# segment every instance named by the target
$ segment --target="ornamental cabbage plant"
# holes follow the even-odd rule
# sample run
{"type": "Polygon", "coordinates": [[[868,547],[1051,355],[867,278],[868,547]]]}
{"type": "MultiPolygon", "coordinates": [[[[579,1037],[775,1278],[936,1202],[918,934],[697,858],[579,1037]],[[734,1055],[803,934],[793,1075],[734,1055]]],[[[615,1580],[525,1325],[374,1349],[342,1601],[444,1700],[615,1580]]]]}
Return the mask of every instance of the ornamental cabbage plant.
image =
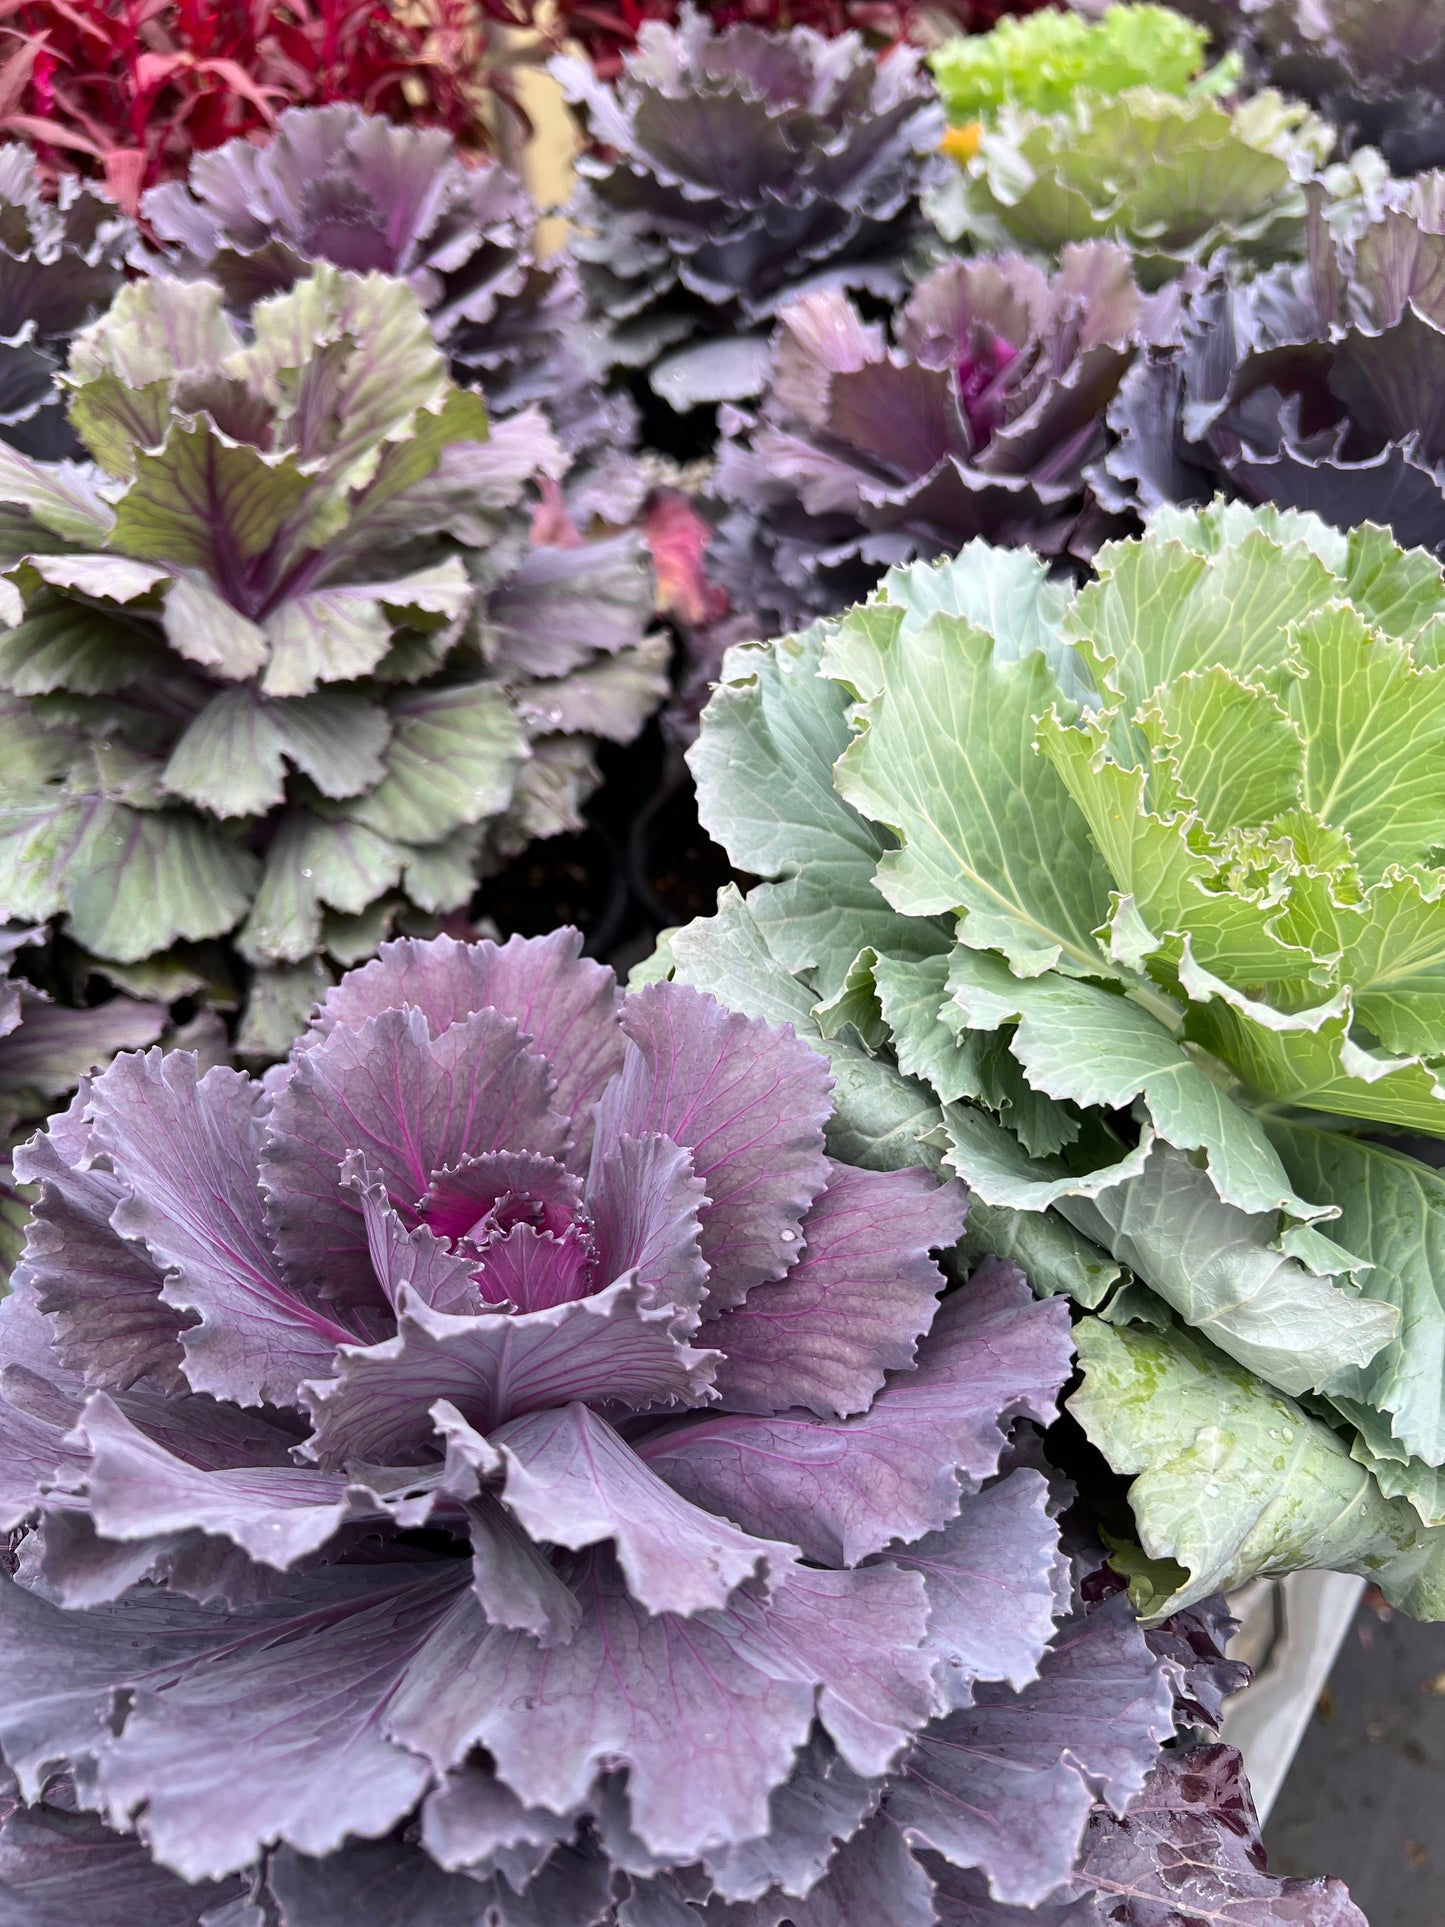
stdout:
{"type": "Polygon", "coordinates": [[[54,377],[65,358],[70,336],[109,304],[121,284],[125,254],[134,241],[134,228],[111,201],[70,177],[60,180],[52,200],[45,197],[30,147],[11,143],[0,145],[0,322],[0,439],[32,455],[55,457],[76,452],[54,377]]]}
{"type": "Polygon", "coordinates": [[[0,1866],[82,1920],[86,1879],[163,1895],[180,1924],[271,1899],[288,1923],[383,1923],[405,1895],[414,1917],[460,1924],[686,1920],[712,1895],[748,1924],[823,1921],[850,1893],[894,1894],[896,1927],[996,1916],[1070,1892],[1076,1864],[1142,1795],[1178,1720],[1208,1723],[1231,1682],[1215,1605],[1146,1638],[1116,1589],[1074,1586],[1037,1440],[1072,1363],[1065,1301],[1034,1298],[1016,1267],[992,1262],[951,1293],[932,1253],[956,1243],[966,1206],[956,1179],[855,1166],[835,1155],[829,1063],[789,1029],[665,982],[627,997],[567,932],[505,944],[397,941],[337,986],[265,1084],[178,1052],[122,1055],[23,1151],[16,1169],[39,1192],[24,1258],[0,1315],[0,1504],[16,1550],[0,1586],[0,1748],[26,1805],[6,1823],[0,1866]]]}
{"type": "Polygon", "coordinates": [[[1182,10],[1205,24],[1220,41],[1243,52],[1252,72],[1261,73],[1285,91],[1315,103],[1341,130],[1352,147],[1366,142],[1380,150],[1398,175],[1445,164],[1445,18],[1435,6],[1416,0],[1178,0],[1182,10]]]}
{"type": "Polygon", "coordinates": [[[1171,339],[1175,306],[1168,297],[1140,297],[1125,250],[1102,242],[1066,247],[1054,276],[1016,254],[945,263],[923,279],[893,320],[892,339],[836,289],[807,295],[782,309],[765,394],[756,418],[728,410],[713,489],[728,507],[708,564],[736,608],[752,611],[768,635],[843,609],[865,596],[890,564],[953,552],[977,535],[998,543],[1028,543],[1042,553],[1089,552],[1104,535],[1084,471],[1105,449],[1103,413],[1140,346],[1171,339]]]}
{"type": "Polygon", "coordinates": [[[483,868],[535,836],[575,826],[598,736],[630,741],[664,691],[664,640],[646,635],[651,585],[633,540],[539,547],[528,532],[527,484],[564,475],[567,455],[535,410],[488,430],[481,400],[452,386],[416,295],[400,280],[321,266],[287,292],[256,304],[244,329],[227,317],[218,285],[157,278],[128,287],[103,319],[75,339],[68,378],[71,419],[95,466],[35,464],[12,452],[0,468],[6,546],[0,658],[5,754],[0,772],[0,906],[7,917],[60,918],[72,939],[103,964],[165,972],[177,946],[228,937],[257,974],[245,1046],[282,1051],[326,976],[322,964],[370,955],[396,916],[432,916],[467,905],[483,868]]]}
{"type": "Polygon", "coordinates": [[[673,942],[660,964],[747,1007],[774,996],[784,969],[818,1030],[851,1042],[857,1130],[901,1162],[930,1152],[969,1182],[972,1237],[1095,1312],[1075,1329],[1086,1380],[1071,1409],[1133,1488],[1136,1599],[1175,1606],[1250,1575],[1312,1565],[1367,1573],[1401,1606],[1428,1617],[1445,1614],[1445,1306],[1434,1252],[1445,1222],[1445,1183],[1413,1150],[1444,1135],[1445,822],[1437,770],[1445,735],[1445,588],[1438,563],[1368,524],[1345,537],[1310,517],[1222,505],[1159,514],[1145,537],[1100,550],[1097,578],[1073,593],[1029,554],[970,545],[955,562],[895,570],[868,604],[800,636],[734,650],[693,752],[703,819],[739,869],[773,880],[673,942]]]}
{"type": "MultiPolygon", "coordinates": [[[[1163,81],[1110,92],[1078,87],[1056,106],[1040,108],[1007,100],[981,124],[970,107],[946,144],[958,161],[927,198],[927,208],[945,240],[974,249],[1020,248],[1052,259],[1066,243],[1108,238],[1130,248],[1141,287],[1158,289],[1228,248],[1243,273],[1302,253],[1306,210],[1302,186],[1331,155],[1334,131],[1307,107],[1268,88],[1234,103],[1202,87],[1185,94],[1168,91],[1167,61],[1163,81]]],[[[947,51],[939,83],[947,90],[947,51]]]]}
{"type": "Polygon", "coordinates": [[[619,525],[640,503],[641,484],[627,463],[637,426],[626,398],[605,398],[585,366],[583,302],[574,264],[565,252],[543,263],[536,252],[539,210],[519,178],[499,161],[477,158],[465,166],[445,129],[401,126],[347,104],[282,113],[269,143],[240,138],[193,159],[187,179],[163,184],[145,196],[143,212],[169,271],[218,282],[233,312],[290,288],[321,259],[352,272],[379,272],[404,278],[426,310],[455,381],[481,390],[493,421],[539,403],[574,462],[586,457],[587,499],[579,502],[579,474],[568,475],[568,498],[575,511],[619,525]]]}
{"type": "MultiPolygon", "coordinates": [[[[1003,18],[989,33],[952,37],[929,58],[951,124],[960,129],[995,116],[1006,103],[1047,115],[1066,110],[1080,90],[1106,96],[1145,86],[1180,97],[1190,91],[1204,68],[1207,33],[1173,8],[1148,4],[1114,4],[1095,19],[1050,8],[1022,18],[1003,18]]],[[[1215,88],[1228,74],[1212,77],[1215,88]]]]}
{"type": "Polygon", "coordinates": [[[1355,203],[1334,207],[1321,198],[1311,207],[1308,261],[1232,287],[1222,278],[1188,303],[1180,342],[1132,368],[1109,411],[1114,440],[1095,483],[1116,507],[1205,500],[1221,485],[1246,499],[1308,509],[1339,528],[1370,519],[1388,524],[1401,544],[1445,548],[1445,441],[1436,404],[1445,367],[1445,174],[1377,186],[1355,203]]]}
{"type": "Polygon", "coordinates": [[[893,301],[906,287],[905,263],[924,232],[918,196],[943,167],[936,153],[944,119],[916,50],[900,45],[878,60],[853,32],[828,40],[806,27],[768,34],[746,24],[715,31],[706,16],[688,7],[676,29],[647,21],[615,82],[603,82],[585,62],[560,56],[551,65],[600,150],[580,159],[572,245],[591,315],[603,331],[606,358],[619,368],[644,370],[652,390],[675,409],[755,395],[763,385],[769,327],[783,302],[814,287],[850,288],[893,301]]]}

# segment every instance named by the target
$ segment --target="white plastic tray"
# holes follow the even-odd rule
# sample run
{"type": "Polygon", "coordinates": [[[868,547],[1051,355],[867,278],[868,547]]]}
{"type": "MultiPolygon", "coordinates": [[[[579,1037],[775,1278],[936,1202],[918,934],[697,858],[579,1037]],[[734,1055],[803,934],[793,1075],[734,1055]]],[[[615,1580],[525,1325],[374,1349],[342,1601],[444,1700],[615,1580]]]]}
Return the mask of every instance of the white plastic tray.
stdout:
{"type": "Polygon", "coordinates": [[[1365,1590],[1365,1580],[1353,1576],[1310,1571],[1292,1574],[1284,1580],[1258,1582],[1230,1600],[1241,1625],[1229,1650],[1256,1668],[1255,1681],[1226,1704],[1222,1728],[1223,1740],[1241,1751],[1261,1823],[1272,1808],[1365,1590]]]}

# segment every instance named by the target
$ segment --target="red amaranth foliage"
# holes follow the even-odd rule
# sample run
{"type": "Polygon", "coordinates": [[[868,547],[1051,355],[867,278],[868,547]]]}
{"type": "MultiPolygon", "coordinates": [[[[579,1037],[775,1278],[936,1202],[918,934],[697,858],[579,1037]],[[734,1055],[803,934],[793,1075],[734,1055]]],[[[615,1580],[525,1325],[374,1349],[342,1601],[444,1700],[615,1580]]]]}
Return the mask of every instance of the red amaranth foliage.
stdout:
{"type": "MultiPolygon", "coordinates": [[[[700,8],[721,28],[744,21],[772,30],[806,25],[829,37],[853,29],[884,45],[903,39],[926,41],[942,32],[986,32],[1004,15],[1027,14],[1049,4],[1051,0],[714,0],[700,8]]],[[[681,0],[582,0],[582,4],[557,6],[557,35],[580,42],[604,78],[614,77],[643,24],[652,19],[675,25],[681,11],[681,0]]]]}
{"type": "Polygon", "coordinates": [[[374,0],[99,0],[0,0],[0,132],[31,140],[48,171],[101,174],[127,211],[135,214],[141,193],[157,181],[185,173],[191,154],[267,128],[284,106],[354,102],[392,118],[445,126],[466,145],[486,142],[480,110],[486,87],[507,97],[506,76],[486,72],[489,22],[515,22],[519,11],[504,0],[419,0],[407,7],[374,0]]]}

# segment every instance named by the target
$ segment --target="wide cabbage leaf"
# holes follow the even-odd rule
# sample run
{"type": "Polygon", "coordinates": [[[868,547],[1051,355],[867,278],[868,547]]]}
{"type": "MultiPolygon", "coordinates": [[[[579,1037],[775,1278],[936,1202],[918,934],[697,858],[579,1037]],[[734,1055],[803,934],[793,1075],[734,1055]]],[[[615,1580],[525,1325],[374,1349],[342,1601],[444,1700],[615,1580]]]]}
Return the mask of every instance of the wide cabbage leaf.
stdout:
{"type": "Polygon", "coordinates": [[[1172,1611],[1253,1576],[1315,1567],[1366,1575],[1399,1607],[1427,1620],[1445,1618],[1445,1529],[1426,1526],[1404,1498],[1387,1499],[1336,1430],[1178,1326],[1116,1325],[1094,1316],[1081,1321],[1076,1334],[1085,1383],[1070,1405],[1117,1471],[1134,1476],[1129,1494],[1147,1563],[1135,1576],[1135,1598],[1150,1611],[1172,1611]]]}
{"type": "Polygon", "coordinates": [[[423,305],[457,382],[482,389],[490,416],[499,421],[539,403],[574,463],[567,477],[568,504],[580,519],[623,524],[641,501],[641,479],[630,454],[637,426],[626,398],[606,398],[588,371],[582,297],[574,264],[566,251],[539,259],[537,206],[518,176],[498,160],[474,156],[466,166],[443,129],[400,126],[346,103],[284,111],[269,142],[240,138],[194,157],[188,178],[154,187],[144,199],[142,213],[164,252],[154,266],[220,283],[232,308],[243,313],[260,299],[287,291],[321,259],[355,273],[379,272],[405,279],[423,305]]]}
{"type": "Polygon", "coordinates": [[[1147,1639],[1117,1592],[1076,1588],[1054,1517],[1068,1497],[1041,1468],[1036,1441],[1072,1365],[1067,1308],[994,1261],[949,1293],[933,1252],[954,1246],[965,1215],[962,1186],[922,1170],[850,1166],[829,1153],[830,1063],[791,1029],[666,982],[627,996],[561,932],[506,944],[400,941],[337,986],[266,1086],[178,1053],[121,1056],[25,1149],[20,1170],[40,1195],[15,1289],[0,1310],[1,1512],[16,1537],[15,1573],[0,1585],[0,1747],[27,1805],[15,1825],[62,1897],[105,1869],[172,1904],[174,1884],[262,1874],[289,1919],[384,1921],[387,1895],[426,1894],[458,1922],[601,1921],[628,1897],[736,1904],[740,1921],[808,1920],[893,1869],[921,1927],[935,1918],[916,1848],[989,1882],[1000,1901],[1046,1895],[1072,1879],[1097,1800],[1122,1819],[1183,1713],[1232,1683],[1206,1624],[1147,1639]],[[57,1817],[55,1786],[105,1822],[57,1817]]]}
{"type": "Polygon", "coordinates": [[[1092,1823],[1080,1872],[1081,1884],[1093,1885],[1104,1918],[1127,1927],[1174,1927],[1182,1918],[1217,1919],[1238,1927],[1285,1927],[1308,1920],[1312,1927],[1366,1927],[1365,1918],[1337,1879],[1276,1878],[1267,1873],[1263,1841],[1239,1754],[1230,1747],[1206,1744],[1167,1753],[1121,1819],[1100,1810],[1092,1823]]]}
{"type": "MultiPolygon", "coordinates": [[[[670,940],[673,967],[710,988],[786,970],[844,1055],[902,1077],[896,1099],[858,1076],[864,1119],[891,1106],[916,1147],[966,1177],[975,1198],[970,1240],[1026,1264],[1035,1283],[1099,1305],[1124,1267],[1147,1304],[1218,1347],[1265,1396],[1308,1399],[1342,1463],[1408,1533],[1438,1521],[1445,1310],[1433,1262],[1441,1188],[1405,1139],[1445,1136],[1434,936],[1442,890],[1435,643],[1445,605],[1440,567],[1369,525],[1343,537],[1311,518],[1223,507],[1159,516],[1147,537],[1101,550],[1098,578],[1070,597],[1032,556],[970,545],[955,562],[896,570],[867,604],[800,637],[734,650],[692,756],[705,821],[739,868],[766,879],[737,910],[670,940]],[[740,919],[755,962],[738,969],[740,919]]],[[[1327,1535],[1286,1534],[1274,1505],[1235,1573],[1332,1561],[1327,1535]]],[[[1201,1481],[1191,1497],[1212,1532],[1231,1543],[1241,1478],[1201,1481]]],[[[1108,1399],[1084,1401],[1085,1424],[1102,1441],[1108,1399]]],[[[1248,1432],[1238,1451],[1267,1458],[1267,1427],[1248,1432]]]]}
{"type": "Polygon", "coordinates": [[[747,23],[715,30],[705,13],[687,7],[676,28],[647,20],[615,80],[605,81],[583,60],[560,56],[551,65],[599,149],[581,157],[572,242],[590,314],[603,332],[607,360],[620,368],[643,370],[654,394],[676,409],[755,395],[764,386],[768,327],[785,301],[814,287],[852,288],[889,301],[903,293],[909,254],[922,237],[919,193],[944,167],[936,151],[945,123],[917,50],[899,43],[880,59],[852,32],[828,39],[805,27],[769,33],[747,23]]]}
{"type": "MultiPolygon", "coordinates": [[[[23,919],[63,918],[68,933],[95,958],[126,967],[228,932],[266,983],[300,977],[303,1015],[324,952],[342,962],[370,954],[398,914],[428,916],[466,906],[485,862],[577,822],[578,803],[596,777],[589,752],[597,735],[630,741],[663,691],[663,639],[645,635],[651,585],[632,538],[540,547],[529,531],[527,491],[563,475],[568,457],[534,409],[488,431],[481,400],[451,385],[416,295],[400,280],[326,266],[255,307],[243,336],[213,282],[155,279],[126,288],[108,314],[74,340],[68,382],[71,418],[96,466],[41,465],[12,453],[0,471],[0,492],[10,503],[0,668],[12,752],[0,777],[0,909],[23,919]]],[[[258,990],[246,1042],[283,1051],[290,1031],[263,1017],[287,998],[258,990]]]]}
{"type": "Polygon", "coordinates": [[[969,539],[1028,544],[1042,553],[1087,553],[1111,530],[1097,514],[1084,472],[1105,451],[1103,412],[1138,351],[1173,339],[1173,305],[1164,297],[1141,298],[1125,250],[1101,242],[1066,247],[1054,276],[1015,254],[951,262],[926,275],[894,318],[891,340],[838,289],[804,295],[783,309],[773,346],[768,388],[755,418],[727,409],[713,489],[727,510],[707,562],[736,609],[751,612],[761,634],[777,634],[817,615],[835,615],[866,595],[890,564],[954,553],[969,539]]]}

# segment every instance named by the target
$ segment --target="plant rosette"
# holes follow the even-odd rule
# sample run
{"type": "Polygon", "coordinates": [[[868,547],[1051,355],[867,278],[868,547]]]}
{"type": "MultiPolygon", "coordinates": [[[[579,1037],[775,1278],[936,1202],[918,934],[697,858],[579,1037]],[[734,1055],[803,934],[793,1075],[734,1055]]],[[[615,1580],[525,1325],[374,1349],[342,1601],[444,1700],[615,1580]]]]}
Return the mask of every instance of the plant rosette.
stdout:
{"type": "Polygon", "coordinates": [[[565,483],[569,508],[584,525],[594,519],[617,526],[632,519],[644,489],[632,456],[638,425],[628,398],[605,395],[589,369],[582,291],[569,253],[538,258],[539,209],[518,176],[498,160],[475,157],[466,165],[445,129],[399,126],[350,104],[283,112],[270,140],[238,139],[193,159],[187,178],[154,188],[142,209],[167,271],[219,283],[232,310],[243,314],[259,299],[287,291],[322,259],[351,272],[382,272],[405,279],[421,301],[456,382],[481,390],[493,422],[538,403],[574,462],[565,483]]]}
{"type": "Polygon", "coordinates": [[[866,605],[800,636],[734,650],[692,753],[703,820],[740,870],[771,880],[668,941],[655,964],[744,1008],[785,1009],[833,1041],[840,1112],[877,1159],[936,1158],[971,1186],[970,1248],[1017,1260],[1038,1288],[1068,1291],[1088,1313],[1074,1329],[1085,1379],[1070,1408],[1131,1488],[1140,1546],[1128,1559],[1139,1605],[1165,1610],[1259,1574],[1312,1566],[1365,1573],[1407,1611],[1445,1614],[1445,1385],[1440,1368],[1445,1316],[1434,1249],[1445,1222],[1445,1187],[1408,1140],[1444,1137],[1440,752],[1445,736],[1445,676],[1435,656],[1445,614],[1440,566],[1369,525],[1344,536],[1305,516],[1223,506],[1159,514],[1145,537],[1100,550],[1097,579],[1073,593],[1030,554],[970,545],[956,561],[895,571],[866,605]]]}
{"type": "Polygon", "coordinates": [[[756,634],[775,635],[817,615],[836,615],[866,595],[890,565],[951,553],[980,535],[997,544],[1026,543],[1040,553],[1086,555],[1120,525],[1099,513],[1085,474],[1106,451],[1105,409],[1141,348],[1160,349],[1177,338],[1178,305],[1172,294],[1141,296],[1126,251],[1108,242],[1066,246],[1053,276],[1016,253],[946,262],[922,278],[885,332],[836,289],[802,296],[782,309],[772,349],[767,389],[755,417],[727,408],[712,490],[725,507],[708,565],[736,608],[753,613],[756,634]]]}
{"type": "Polygon", "coordinates": [[[1445,549],[1445,438],[1434,418],[1433,400],[1445,369],[1445,306],[1440,279],[1445,260],[1445,176],[1436,172],[1405,183],[1362,177],[1356,193],[1332,197],[1312,188],[1307,261],[1235,286],[1223,275],[1186,303],[1180,339],[1172,349],[1135,363],[1108,412],[1114,444],[1092,475],[1099,494],[1114,507],[1150,510],[1163,502],[1202,501],[1222,485],[1243,498],[1305,509],[1342,529],[1369,520],[1388,524],[1403,545],[1445,549]]]}
{"type": "Polygon", "coordinates": [[[675,411],[754,396],[764,384],[768,330],[784,301],[813,287],[848,288],[891,303],[907,288],[909,258],[926,231],[918,203],[926,183],[946,171],[936,152],[944,121],[917,50],[899,45],[879,61],[854,33],[827,40],[804,26],[769,34],[745,23],[716,31],[706,16],[688,6],[675,29],[649,20],[615,82],[603,82],[584,61],[559,56],[551,67],[583,117],[597,151],[581,156],[571,246],[605,358],[617,369],[643,371],[653,394],[675,411]]]}
{"type": "MultiPolygon", "coordinates": [[[[1081,91],[1107,98],[1141,86],[1181,97],[1198,90],[1206,63],[1207,33],[1179,10],[1150,4],[1113,4],[1095,18],[1049,8],[1021,18],[1003,18],[988,33],[954,36],[931,54],[929,62],[952,127],[959,130],[992,120],[1006,104],[1046,115],[1064,111],[1081,91]]],[[[1203,86],[1216,92],[1231,75],[1212,74],[1203,86]]]]}
{"type": "Polygon", "coordinates": [[[8,502],[0,661],[5,753],[0,792],[0,902],[7,917],[62,920],[66,932],[99,962],[144,987],[200,984],[187,949],[227,938],[256,974],[242,1048],[282,1053],[336,963],[371,955],[396,917],[431,917],[467,906],[485,869],[533,838],[573,827],[595,773],[595,739],[631,740],[665,692],[665,638],[647,633],[653,588],[634,536],[542,547],[528,486],[564,476],[568,457],[535,409],[489,430],[481,399],[452,385],[416,294],[401,280],[321,266],[287,292],[257,303],[244,330],[226,315],[218,285],[158,278],[131,286],[71,348],[69,414],[95,465],[44,465],[0,451],[0,493],[8,502]]]}
{"type": "Polygon", "coordinates": [[[1238,272],[1250,272],[1302,252],[1306,209],[1302,185],[1329,159],[1335,130],[1306,107],[1269,88],[1238,99],[1231,92],[1237,76],[1231,61],[1196,76],[1203,49],[1198,29],[1166,8],[1115,6],[1093,24],[1056,12],[1002,25],[977,41],[950,42],[931,58],[953,126],[946,147],[955,163],[926,197],[926,208],[946,241],[977,249],[1021,248],[1052,260],[1066,244],[1106,238],[1129,248],[1140,285],[1151,291],[1190,275],[1227,247],[1238,272]]]}
{"type": "Polygon", "coordinates": [[[1445,164],[1445,19],[1435,7],[1412,0],[1178,0],[1182,10],[1202,22],[1217,39],[1236,48],[1253,75],[1261,75],[1288,93],[1313,103],[1340,128],[1350,149],[1367,143],[1381,151],[1393,172],[1402,176],[1445,164]]]}
{"type": "MultiPolygon", "coordinates": [[[[181,1053],[122,1055],[23,1151],[16,1168],[39,1194],[15,1290],[0,1308],[0,1509],[18,1537],[0,1589],[0,1747],[24,1802],[0,1830],[0,1877],[44,1894],[54,1920],[161,1919],[178,1927],[262,1918],[263,1895],[292,1927],[412,1916],[459,1925],[687,1921],[712,1897],[741,1923],[820,1922],[867,1894],[901,1927],[994,1919],[1113,1880],[1144,1893],[1169,1857],[1155,1815],[1183,1755],[1160,1755],[1178,1725],[1209,1729],[1236,1677],[1217,1604],[1147,1636],[1085,1548],[1069,1557],[1053,1516],[1069,1497],[1040,1465],[1037,1437],[1072,1366],[1067,1308],[995,1261],[940,1298],[966,1205],[958,1180],[850,1165],[828,1149],[833,1109],[828,1061],[784,1025],[728,1011],[698,990],[661,983],[629,996],[568,932],[505,944],[399,941],[339,984],[264,1084],[181,1053]]],[[[1216,1832],[1241,1798],[1237,1758],[1210,1755],[1216,1832]]]]}

